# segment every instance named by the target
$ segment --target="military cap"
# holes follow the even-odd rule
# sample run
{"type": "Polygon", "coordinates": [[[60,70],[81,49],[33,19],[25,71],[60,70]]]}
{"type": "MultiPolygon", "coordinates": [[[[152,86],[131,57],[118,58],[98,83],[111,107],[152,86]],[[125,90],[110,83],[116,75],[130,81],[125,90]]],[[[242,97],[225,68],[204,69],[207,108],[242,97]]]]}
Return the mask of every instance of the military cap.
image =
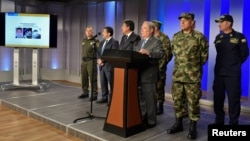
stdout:
{"type": "Polygon", "coordinates": [[[152,22],[155,26],[160,27],[161,27],[162,23],[160,21],[156,20],[152,20],[152,22]]]}
{"type": "Polygon", "coordinates": [[[195,16],[193,13],[183,13],[177,18],[179,19],[183,18],[187,19],[191,19],[194,20],[195,16]]]}
{"type": "Polygon", "coordinates": [[[232,22],[233,24],[233,17],[231,15],[225,14],[223,15],[221,15],[220,18],[215,20],[216,23],[226,21],[232,22]]]}

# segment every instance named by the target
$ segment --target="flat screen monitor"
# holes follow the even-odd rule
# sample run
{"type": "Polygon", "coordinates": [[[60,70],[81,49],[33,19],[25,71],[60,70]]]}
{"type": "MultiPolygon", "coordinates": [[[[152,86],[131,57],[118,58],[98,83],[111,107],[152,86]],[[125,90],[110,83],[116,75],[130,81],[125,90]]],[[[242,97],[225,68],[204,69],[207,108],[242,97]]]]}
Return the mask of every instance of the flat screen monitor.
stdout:
{"type": "Polygon", "coordinates": [[[11,47],[17,47],[38,48],[56,48],[57,46],[57,15],[47,14],[37,14],[25,13],[4,12],[0,13],[0,46],[11,47]]]}

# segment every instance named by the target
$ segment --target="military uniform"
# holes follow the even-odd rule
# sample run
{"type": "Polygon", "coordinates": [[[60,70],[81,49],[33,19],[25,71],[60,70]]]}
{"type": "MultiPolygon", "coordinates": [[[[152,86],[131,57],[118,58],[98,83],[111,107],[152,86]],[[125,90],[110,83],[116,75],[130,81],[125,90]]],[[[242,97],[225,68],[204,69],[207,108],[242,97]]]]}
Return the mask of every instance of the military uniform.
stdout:
{"type": "Polygon", "coordinates": [[[96,62],[97,64],[96,57],[96,51],[99,46],[99,40],[95,38],[94,39],[90,39],[84,38],[82,41],[82,58],[81,71],[82,85],[83,95],[89,95],[89,83],[91,83],[93,79],[93,89],[92,91],[94,100],[97,96],[97,67],[96,62]],[[95,48],[92,47],[95,46],[95,48]],[[93,78],[92,77],[93,75],[93,78]]]}
{"type": "Polygon", "coordinates": [[[174,102],[174,106],[176,118],[181,118],[183,113],[183,109],[185,105],[183,105],[183,101],[184,97],[187,97],[189,109],[189,116],[190,120],[195,121],[199,120],[200,116],[199,100],[202,94],[201,88],[202,68],[203,64],[205,64],[208,58],[208,44],[207,40],[203,34],[197,31],[193,30],[189,34],[185,34],[181,31],[176,33],[173,38],[172,45],[172,50],[175,57],[174,64],[173,77],[172,94],[174,102]]]}
{"type": "Polygon", "coordinates": [[[238,124],[238,119],[240,115],[240,111],[241,85],[241,67],[242,63],[246,60],[249,55],[249,51],[247,41],[244,35],[232,29],[232,32],[227,34],[221,33],[217,35],[214,41],[217,53],[215,66],[214,71],[215,74],[214,77],[213,89],[214,93],[214,110],[216,115],[215,122],[217,124],[224,124],[224,119],[225,115],[224,109],[225,90],[228,96],[229,110],[229,124],[238,124]]]}
{"type": "Polygon", "coordinates": [[[169,37],[162,32],[160,32],[159,36],[155,37],[162,41],[163,45],[164,52],[164,56],[159,60],[159,70],[160,78],[157,84],[157,98],[158,102],[163,103],[164,103],[165,99],[165,85],[166,77],[167,63],[171,60],[172,56],[170,40],[169,37]]]}

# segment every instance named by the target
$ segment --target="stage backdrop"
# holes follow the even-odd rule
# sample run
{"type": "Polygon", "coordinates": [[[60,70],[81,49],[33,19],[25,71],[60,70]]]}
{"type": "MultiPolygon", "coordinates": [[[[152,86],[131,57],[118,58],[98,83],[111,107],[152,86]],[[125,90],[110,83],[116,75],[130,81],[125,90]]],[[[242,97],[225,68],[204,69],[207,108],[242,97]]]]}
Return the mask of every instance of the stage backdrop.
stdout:
{"type": "MultiPolygon", "coordinates": [[[[214,69],[216,53],[214,43],[215,36],[219,33],[218,25],[213,21],[218,18],[223,14],[228,13],[234,16],[234,29],[245,34],[248,40],[250,40],[250,27],[248,24],[250,21],[249,10],[250,0],[162,0],[124,0],[108,1],[100,3],[85,3],[80,0],[72,0],[72,3],[33,3],[22,1],[0,0],[0,12],[16,12],[39,13],[50,13],[58,15],[58,46],[56,49],[46,50],[39,50],[40,68],[41,76],[39,77],[53,80],[60,79],[76,82],[80,82],[81,46],[81,41],[84,36],[84,28],[88,25],[93,26],[95,33],[102,31],[104,26],[113,26],[115,31],[114,36],[117,40],[120,40],[122,36],[121,29],[122,21],[125,19],[132,19],[135,23],[135,32],[140,34],[140,26],[144,20],[151,20],[155,19],[160,20],[163,24],[162,30],[172,39],[173,35],[180,30],[178,16],[183,12],[191,12],[195,14],[196,26],[196,30],[203,32],[209,41],[209,60],[203,68],[202,89],[204,92],[204,99],[211,100],[213,96],[212,87],[214,75],[213,71],[214,69]]],[[[12,76],[13,62],[13,48],[0,47],[0,72],[1,82],[6,81],[10,81],[12,76]]],[[[22,77],[26,76],[31,74],[31,50],[27,49],[22,49],[20,55],[22,59],[20,61],[20,73],[22,77]]],[[[249,89],[250,85],[249,80],[250,78],[249,73],[249,57],[242,67],[242,85],[243,91],[242,96],[245,97],[250,98],[249,89]]],[[[167,67],[166,93],[171,94],[173,63],[173,58],[167,67]]],[[[247,101],[248,105],[250,105],[250,100],[247,101]]],[[[101,40],[101,36],[97,37],[101,40]]]]}
{"type": "MultiPolygon", "coordinates": [[[[207,63],[203,68],[202,87],[203,91],[207,91],[207,93],[212,93],[212,87],[214,75],[213,71],[215,63],[216,51],[213,43],[216,35],[219,33],[218,24],[213,21],[219,18],[221,14],[231,14],[234,18],[234,24],[233,28],[238,31],[242,32],[246,35],[249,42],[250,42],[250,28],[248,24],[250,20],[249,14],[250,10],[247,6],[250,5],[250,0],[177,0],[173,1],[163,0],[150,0],[148,18],[149,20],[153,19],[157,19],[163,22],[162,30],[172,39],[174,33],[175,33],[180,29],[179,24],[178,16],[183,12],[191,12],[195,14],[196,26],[196,30],[203,32],[207,38],[209,42],[209,59],[207,63]]],[[[242,66],[242,86],[243,90],[242,96],[248,97],[249,93],[249,58],[242,66]]],[[[171,90],[171,77],[173,66],[173,61],[168,64],[167,79],[167,90],[170,94],[171,90]]],[[[208,98],[211,99],[213,95],[208,95],[208,98]]]]}

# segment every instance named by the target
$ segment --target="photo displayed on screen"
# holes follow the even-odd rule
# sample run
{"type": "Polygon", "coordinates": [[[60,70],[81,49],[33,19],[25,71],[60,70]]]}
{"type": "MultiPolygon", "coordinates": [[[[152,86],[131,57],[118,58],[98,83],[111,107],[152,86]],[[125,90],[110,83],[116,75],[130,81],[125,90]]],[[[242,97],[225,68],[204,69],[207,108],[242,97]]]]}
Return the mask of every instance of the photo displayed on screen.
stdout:
{"type": "Polygon", "coordinates": [[[16,28],[16,38],[23,38],[23,29],[21,27],[17,27],[19,28],[16,28]]]}
{"type": "Polygon", "coordinates": [[[32,32],[32,38],[35,39],[41,39],[40,29],[33,29],[32,32]]]}
{"type": "Polygon", "coordinates": [[[5,21],[6,23],[6,27],[5,45],[11,47],[34,47],[45,48],[49,48],[50,44],[50,15],[48,14],[33,14],[13,13],[6,13],[5,21]],[[16,32],[8,32],[14,30],[16,32]]]}
{"type": "Polygon", "coordinates": [[[57,19],[57,15],[51,14],[42,14],[26,13],[4,12],[0,12],[0,46],[8,47],[12,47],[41,48],[57,48],[57,34],[58,30],[57,19]]]}

